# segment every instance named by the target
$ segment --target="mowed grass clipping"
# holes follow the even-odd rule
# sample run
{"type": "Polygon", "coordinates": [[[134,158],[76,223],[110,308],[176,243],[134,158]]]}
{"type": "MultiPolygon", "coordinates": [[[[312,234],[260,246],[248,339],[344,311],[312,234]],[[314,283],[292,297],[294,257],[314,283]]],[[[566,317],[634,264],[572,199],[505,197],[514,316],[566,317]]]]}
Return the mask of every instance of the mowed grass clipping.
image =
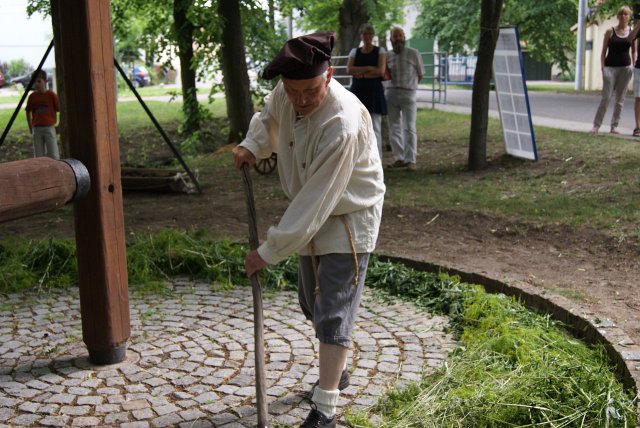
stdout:
{"type": "Polygon", "coordinates": [[[388,394],[369,413],[349,414],[348,420],[352,427],[470,427],[633,427],[636,423],[635,397],[633,391],[625,391],[615,376],[611,364],[600,346],[589,346],[567,334],[560,324],[543,315],[530,312],[514,299],[500,294],[487,294],[478,286],[461,283],[455,278],[419,272],[400,265],[375,261],[368,278],[370,286],[396,297],[402,297],[433,312],[448,315],[455,334],[459,335],[461,346],[452,354],[444,367],[424,375],[422,381],[388,394]]]}
{"type": "MultiPolygon", "coordinates": [[[[244,255],[248,249],[247,245],[226,241],[215,241],[207,231],[200,229],[185,232],[167,229],[160,232],[135,235],[127,245],[127,263],[129,284],[134,293],[170,292],[169,279],[179,276],[183,276],[212,283],[219,288],[250,284],[244,271],[244,255]]],[[[78,279],[75,242],[70,239],[59,239],[33,240],[25,242],[9,239],[0,242],[0,293],[36,291],[45,292],[53,288],[65,288],[78,285],[78,279]]],[[[290,259],[276,266],[271,266],[263,271],[263,279],[274,289],[293,287],[297,280],[297,266],[294,259],[290,259]]]]}
{"type": "MultiPolygon", "coordinates": [[[[545,316],[530,312],[513,298],[485,293],[481,287],[460,282],[458,278],[417,271],[400,264],[382,261],[373,256],[367,276],[367,286],[373,288],[383,304],[388,299],[403,298],[430,312],[449,316],[451,332],[460,339],[461,346],[451,355],[445,367],[433,373],[426,373],[421,382],[388,394],[369,413],[347,414],[348,423],[355,427],[486,427],[549,426],[613,427],[636,426],[634,393],[625,390],[615,376],[613,367],[600,347],[589,346],[567,334],[562,326],[545,316]]],[[[213,241],[205,230],[182,231],[166,230],[159,233],[134,236],[127,245],[129,280],[132,293],[172,293],[171,277],[183,276],[212,283],[212,291],[248,284],[243,265],[246,246],[226,241],[213,241]]],[[[77,285],[75,244],[70,240],[48,240],[23,243],[5,241],[0,244],[0,293],[36,291],[45,292],[51,288],[77,285]]],[[[262,281],[270,290],[295,289],[297,278],[297,259],[292,256],[282,263],[268,268],[261,275],[262,281]]]]}

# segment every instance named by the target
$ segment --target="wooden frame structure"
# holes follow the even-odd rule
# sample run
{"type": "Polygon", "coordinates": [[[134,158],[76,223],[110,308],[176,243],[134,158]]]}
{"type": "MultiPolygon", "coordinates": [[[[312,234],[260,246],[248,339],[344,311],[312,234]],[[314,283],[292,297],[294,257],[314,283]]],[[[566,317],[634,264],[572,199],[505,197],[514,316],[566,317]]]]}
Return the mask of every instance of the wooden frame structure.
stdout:
{"type": "Polygon", "coordinates": [[[116,117],[115,80],[113,64],[114,59],[109,0],[75,0],[70,2],[51,0],[52,14],[59,19],[59,37],[56,41],[57,58],[62,58],[62,76],[64,95],[61,99],[61,108],[66,112],[66,139],[71,157],[83,163],[88,169],[92,185],[87,197],[74,205],[74,220],[78,262],[83,339],[88,349],[90,361],[95,364],[108,364],[120,362],[126,357],[126,348],[130,333],[130,323],[122,190],[120,172],[120,158],[116,117]]]}
{"type": "Polygon", "coordinates": [[[40,157],[16,161],[0,164],[0,187],[2,191],[0,195],[0,223],[52,210],[85,197],[90,189],[90,180],[88,170],[78,161],[71,159],[59,161],[46,157],[40,157]]]}
{"type": "Polygon", "coordinates": [[[57,65],[62,71],[61,107],[66,119],[61,122],[63,143],[68,144],[71,160],[61,161],[39,158],[0,164],[0,181],[4,190],[0,198],[0,221],[6,221],[49,210],[78,199],[74,207],[74,221],[77,252],[83,339],[88,349],[90,363],[102,365],[120,362],[125,359],[127,342],[130,336],[130,322],[123,207],[118,136],[116,118],[114,62],[109,0],[72,0],[62,5],[62,0],[51,0],[51,12],[54,25],[57,65]]]}
{"type": "Polygon", "coordinates": [[[62,0],[51,0],[51,12],[55,37],[57,67],[62,70],[62,91],[60,98],[64,119],[61,123],[63,141],[73,159],[61,161],[45,158],[38,158],[0,164],[0,182],[4,190],[0,198],[0,221],[6,221],[50,210],[75,200],[74,219],[77,252],[83,339],[88,349],[90,362],[99,365],[116,363],[125,360],[127,342],[130,336],[130,323],[122,190],[121,186],[120,161],[116,116],[114,63],[109,0],[72,0],[62,5],[62,0]]]}

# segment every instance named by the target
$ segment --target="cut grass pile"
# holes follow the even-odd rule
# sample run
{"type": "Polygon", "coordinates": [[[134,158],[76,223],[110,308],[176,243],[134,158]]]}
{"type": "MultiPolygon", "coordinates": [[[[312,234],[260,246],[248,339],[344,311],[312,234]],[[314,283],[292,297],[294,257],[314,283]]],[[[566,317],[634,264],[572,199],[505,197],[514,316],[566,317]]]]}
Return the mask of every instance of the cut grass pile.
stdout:
{"type": "Polygon", "coordinates": [[[548,317],[529,311],[513,298],[498,294],[486,294],[480,287],[459,282],[456,278],[432,275],[395,264],[376,262],[369,278],[371,285],[389,295],[402,297],[434,312],[449,315],[454,333],[459,336],[461,347],[454,351],[444,367],[424,376],[421,382],[389,394],[368,414],[351,414],[348,419],[353,427],[533,427],[630,427],[636,424],[635,398],[633,392],[625,391],[614,375],[612,367],[601,346],[590,346],[569,336],[562,326],[548,317]]]}
{"type": "MultiPolygon", "coordinates": [[[[167,229],[155,234],[136,235],[127,245],[128,280],[132,290],[139,293],[169,291],[168,284],[170,277],[185,276],[193,279],[214,283],[219,287],[226,288],[249,283],[244,270],[244,255],[247,250],[246,245],[224,241],[214,241],[204,229],[185,232],[167,229]]],[[[0,293],[7,293],[33,290],[46,291],[52,288],[64,288],[78,285],[75,242],[70,239],[51,239],[25,242],[10,239],[0,242],[0,293]]],[[[297,282],[297,266],[293,258],[279,265],[269,267],[262,272],[264,282],[277,289],[290,287],[297,282]]]]}
{"type": "MultiPolygon", "coordinates": [[[[601,427],[635,426],[636,419],[633,394],[623,389],[602,349],[584,344],[568,335],[562,326],[545,316],[530,312],[514,299],[485,293],[479,286],[462,283],[455,277],[419,272],[400,264],[382,261],[373,256],[367,277],[367,286],[373,288],[382,300],[401,297],[430,312],[447,315],[454,335],[460,339],[462,346],[451,355],[445,367],[423,377],[422,381],[386,395],[370,413],[347,414],[348,421],[356,427],[441,427],[568,426],[601,427]]],[[[204,230],[185,232],[166,230],[159,233],[135,236],[127,246],[129,277],[132,293],[171,293],[169,282],[172,277],[184,276],[214,284],[215,289],[249,284],[242,265],[247,247],[237,243],[213,241],[204,230]]],[[[50,240],[24,243],[13,241],[0,242],[0,293],[36,290],[45,293],[49,288],[76,286],[75,244],[70,240],[50,240]]],[[[269,267],[262,273],[262,282],[272,289],[295,289],[297,278],[297,261],[293,256],[281,264],[269,267]]]]}

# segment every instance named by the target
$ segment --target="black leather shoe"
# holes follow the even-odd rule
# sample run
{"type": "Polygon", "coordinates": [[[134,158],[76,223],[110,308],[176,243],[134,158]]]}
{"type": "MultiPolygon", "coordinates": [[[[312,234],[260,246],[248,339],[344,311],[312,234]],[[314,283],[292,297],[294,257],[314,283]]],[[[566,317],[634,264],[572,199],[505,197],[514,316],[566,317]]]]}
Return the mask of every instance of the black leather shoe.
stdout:
{"type": "MultiPolygon", "coordinates": [[[[341,391],[349,387],[350,383],[350,375],[347,368],[345,368],[342,373],[339,381],[338,388],[341,391]]],[[[319,384],[319,380],[315,382],[315,383],[312,387],[310,392],[308,397],[312,397],[315,389],[319,384]]]]}
{"type": "Polygon", "coordinates": [[[307,417],[300,427],[301,428],[332,428],[336,427],[336,418],[335,414],[332,418],[327,418],[326,416],[316,409],[312,403],[312,408],[307,417]]]}

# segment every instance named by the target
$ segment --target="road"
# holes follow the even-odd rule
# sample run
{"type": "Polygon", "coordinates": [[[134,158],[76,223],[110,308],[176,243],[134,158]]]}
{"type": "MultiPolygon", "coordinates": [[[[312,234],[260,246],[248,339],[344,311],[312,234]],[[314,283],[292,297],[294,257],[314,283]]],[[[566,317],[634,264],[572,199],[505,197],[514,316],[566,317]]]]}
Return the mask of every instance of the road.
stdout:
{"type": "MultiPolygon", "coordinates": [[[[528,93],[530,106],[534,125],[578,131],[587,132],[592,128],[592,123],[600,98],[599,94],[587,93],[573,93],[549,91],[533,91],[528,93]]],[[[471,90],[449,89],[447,93],[447,104],[436,104],[435,108],[440,110],[469,113],[471,104],[471,90]]],[[[625,102],[619,128],[622,136],[631,136],[634,126],[633,104],[635,99],[629,95],[625,102]]],[[[611,103],[599,132],[608,133],[613,105],[611,103]]],[[[498,118],[498,111],[495,93],[490,93],[490,115],[498,118]]],[[[423,91],[420,97],[422,101],[419,105],[426,107],[431,107],[431,92],[423,91]]]]}

